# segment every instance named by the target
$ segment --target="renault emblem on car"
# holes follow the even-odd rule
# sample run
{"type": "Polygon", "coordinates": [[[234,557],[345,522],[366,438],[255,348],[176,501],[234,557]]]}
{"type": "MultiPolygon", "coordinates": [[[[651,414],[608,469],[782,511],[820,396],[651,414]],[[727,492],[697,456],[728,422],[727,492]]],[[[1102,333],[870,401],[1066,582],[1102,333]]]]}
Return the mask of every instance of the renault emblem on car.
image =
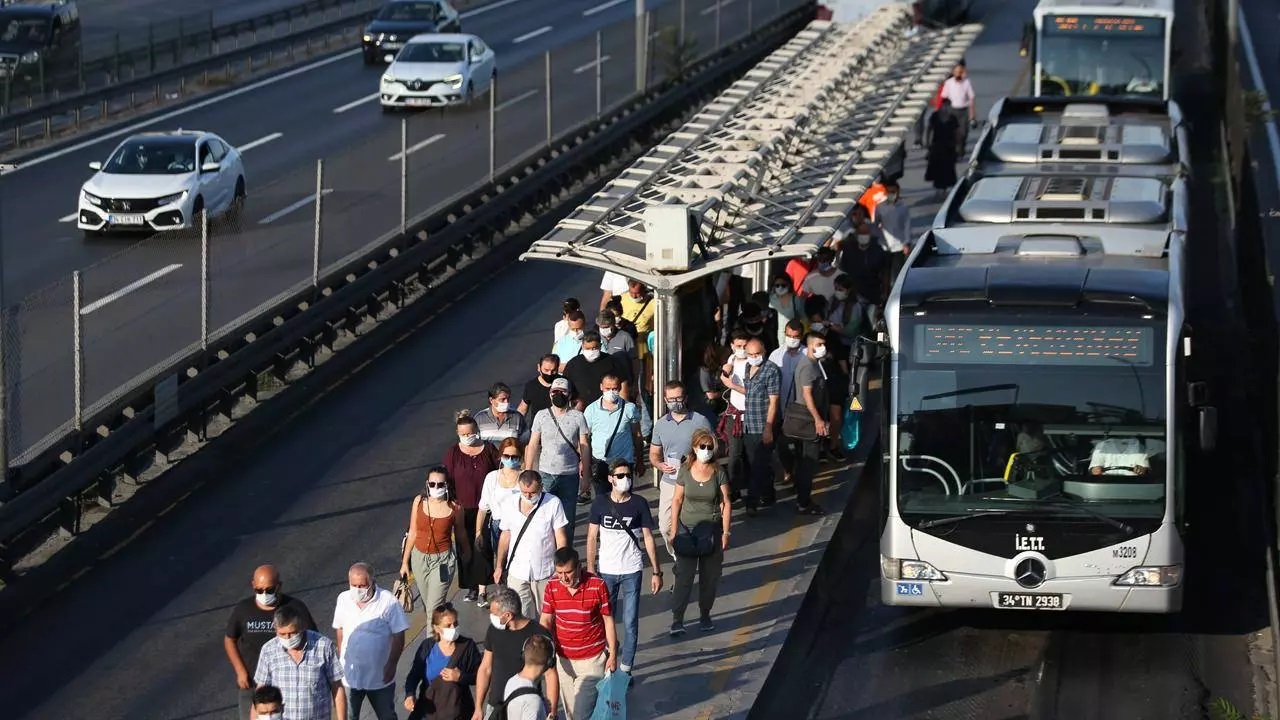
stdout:
{"type": "Polygon", "coordinates": [[[1015,581],[1024,588],[1036,588],[1046,580],[1047,570],[1042,562],[1034,558],[1027,558],[1017,564],[1015,568],[1015,581]]]}

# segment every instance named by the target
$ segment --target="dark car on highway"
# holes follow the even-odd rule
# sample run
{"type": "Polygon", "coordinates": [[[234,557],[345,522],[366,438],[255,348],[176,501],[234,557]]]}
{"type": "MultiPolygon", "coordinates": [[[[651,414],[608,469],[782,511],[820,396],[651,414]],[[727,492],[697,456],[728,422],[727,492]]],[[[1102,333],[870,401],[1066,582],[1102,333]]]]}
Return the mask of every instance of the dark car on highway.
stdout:
{"type": "Polygon", "coordinates": [[[390,61],[412,36],[427,33],[460,33],[462,29],[460,15],[446,0],[392,0],[383,6],[365,30],[362,38],[364,63],[369,65],[390,61]]]}
{"type": "Polygon", "coordinates": [[[65,74],[76,75],[79,60],[81,36],[78,6],[69,0],[58,1],[7,3],[0,7],[0,82],[10,81],[51,82],[65,74]]]}

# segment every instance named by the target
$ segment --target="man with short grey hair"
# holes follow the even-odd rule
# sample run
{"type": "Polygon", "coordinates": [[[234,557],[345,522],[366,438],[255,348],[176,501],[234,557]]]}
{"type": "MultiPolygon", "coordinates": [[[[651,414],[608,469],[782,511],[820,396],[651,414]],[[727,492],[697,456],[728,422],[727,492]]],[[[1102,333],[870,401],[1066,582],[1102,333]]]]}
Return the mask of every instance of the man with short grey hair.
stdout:
{"type": "MultiPolygon", "coordinates": [[[[476,677],[476,689],[477,707],[472,720],[485,720],[503,700],[508,681],[524,668],[523,650],[525,642],[532,636],[541,635],[554,645],[551,632],[522,613],[520,596],[509,586],[490,585],[486,595],[489,605],[489,618],[491,626],[486,635],[484,656],[476,677]]],[[[558,707],[560,696],[558,677],[553,655],[542,677],[542,690],[546,697],[550,708],[558,707]]]]}
{"type": "Polygon", "coordinates": [[[333,625],[336,631],[336,641],[343,669],[343,683],[347,689],[351,716],[358,719],[365,699],[369,700],[379,720],[396,720],[394,680],[397,665],[405,645],[405,636],[409,623],[401,606],[391,592],[377,586],[372,569],[367,563],[357,562],[350,567],[348,575],[349,589],[339,594],[336,602],[333,625]]]}
{"type": "MultiPolygon", "coordinates": [[[[343,671],[333,642],[316,631],[306,629],[300,609],[293,605],[282,605],[276,609],[273,619],[275,637],[263,646],[253,679],[258,689],[269,685],[279,688],[284,698],[283,720],[348,720],[348,711],[343,685],[343,671]]],[[[257,718],[256,706],[251,709],[251,718],[257,718]]],[[[358,717],[358,708],[352,717],[358,717]]]]}

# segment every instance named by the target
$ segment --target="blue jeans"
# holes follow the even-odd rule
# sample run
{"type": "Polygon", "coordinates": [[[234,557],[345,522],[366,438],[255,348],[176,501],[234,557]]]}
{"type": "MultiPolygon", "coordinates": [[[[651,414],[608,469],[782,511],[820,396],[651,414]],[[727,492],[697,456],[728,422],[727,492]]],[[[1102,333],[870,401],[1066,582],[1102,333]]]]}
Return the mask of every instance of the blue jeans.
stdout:
{"type": "Polygon", "coordinates": [[[638,601],[641,591],[642,571],[624,575],[604,574],[599,575],[607,587],[613,618],[622,626],[619,638],[620,651],[619,664],[629,672],[633,667],[638,644],[638,601]]]}
{"type": "MultiPolygon", "coordinates": [[[[577,472],[559,475],[544,472],[540,472],[545,491],[554,495],[561,501],[568,523],[565,529],[568,546],[572,547],[574,543],[574,536],[576,524],[577,504],[580,477],[577,472]]],[[[510,541],[514,543],[515,534],[510,541]]]]}
{"type": "Polygon", "coordinates": [[[395,705],[395,683],[380,689],[370,690],[346,688],[348,707],[348,718],[359,718],[364,701],[367,697],[375,713],[377,720],[396,720],[397,716],[395,705]]]}

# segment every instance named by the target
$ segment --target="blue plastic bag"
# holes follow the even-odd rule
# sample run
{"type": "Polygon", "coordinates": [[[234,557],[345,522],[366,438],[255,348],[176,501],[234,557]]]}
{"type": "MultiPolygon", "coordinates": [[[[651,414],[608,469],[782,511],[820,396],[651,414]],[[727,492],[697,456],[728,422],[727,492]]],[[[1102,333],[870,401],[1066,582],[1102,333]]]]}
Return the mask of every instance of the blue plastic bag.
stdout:
{"type": "Polygon", "coordinates": [[[590,720],[625,720],[627,716],[626,701],[626,696],[630,680],[630,674],[619,670],[608,674],[596,684],[598,695],[596,704],[590,720]]]}
{"type": "Polygon", "coordinates": [[[859,442],[862,416],[862,406],[856,395],[851,401],[849,406],[845,409],[841,434],[841,440],[845,450],[853,451],[859,442]]]}

